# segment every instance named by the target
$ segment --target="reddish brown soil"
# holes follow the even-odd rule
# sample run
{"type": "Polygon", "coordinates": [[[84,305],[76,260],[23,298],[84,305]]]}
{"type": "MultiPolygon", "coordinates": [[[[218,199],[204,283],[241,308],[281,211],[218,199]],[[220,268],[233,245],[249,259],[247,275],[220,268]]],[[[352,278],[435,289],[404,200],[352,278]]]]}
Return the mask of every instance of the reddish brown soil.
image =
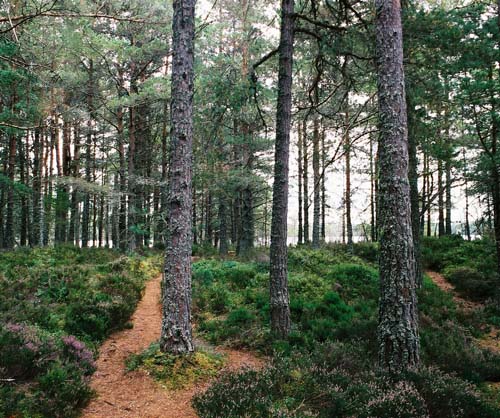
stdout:
{"type": "Polygon", "coordinates": [[[453,285],[446,280],[442,274],[436,272],[430,271],[426,271],[427,274],[431,279],[440,289],[444,291],[452,294],[454,302],[463,309],[467,311],[473,311],[484,307],[480,304],[472,301],[466,300],[458,295],[453,285]]]}
{"type": "MultiPolygon", "coordinates": [[[[133,328],[117,332],[110,337],[101,347],[97,364],[97,370],[93,376],[91,384],[97,395],[83,411],[82,418],[189,418],[198,417],[191,406],[191,400],[194,395],[205,388],[208,383],[180,390],[171,391],[164,388],[141,370],[130,372],[125,371],[125,360],[131,353],[138,353],[142,351],[159,338],[161,322],[160,287],[161,277],[147,283],[144,295],[132,318],[133,328]]],[[[216,350],[225,353],[227,357],[227,368],[234,370],[245,366],[254,367],[259,367],[263,364],[262,360],[247,352],[221,348],[216,350]]]]}
{"type": "MultiPolygon", "coordinates": [[[[453,285],[446,280],[442,274],[436,272],[428,271],[426,273],[439,288],[446,292],[451,293],[456,304],[462,309],[467,312],[474,313],[474,311],[480,310],[484,308],[483,304],[463,299],[457,294],[453,285]]],[[[476,340],[477,344],[494,352],[500,353],[500,331],[497,327],[489,326],[489,332],[480,338],[476,340]]]]}

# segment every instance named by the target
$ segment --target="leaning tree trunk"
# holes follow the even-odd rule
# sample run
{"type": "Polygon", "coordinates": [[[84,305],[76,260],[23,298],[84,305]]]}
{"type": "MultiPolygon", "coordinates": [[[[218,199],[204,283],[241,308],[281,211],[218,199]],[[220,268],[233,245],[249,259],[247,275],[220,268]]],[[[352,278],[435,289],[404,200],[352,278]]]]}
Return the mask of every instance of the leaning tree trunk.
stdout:
{"type": "Polygon", "coordinates": [[[279,68],[275,155],[271,235],[270,258],[270,295],[271,329],[277,336],[286,337],[291,329],[287,271],[287,232],[289,152],[292,94],[292,73],[293,51],[294,25],[293,15],[294,11],[294,0],[281,0],[281,28],[279,50],[279,68]]]}
{"type": "Polygon", "coordinates": [[[166,231],[166,254],[163,287],[163,315],[160,344],[161,351],[178,354],[194,351],[191,322],[191,264],[192,242],[192,161],[194,73],[193,69],[195,0],[174,0],[173,29],[173,49],[171,105],[171,138],[170,161],[168,176],[167,220],[166,231]]]}
{"type": "Polygon", "coordinates": [[[408,168],[407,120],[404,82],[401,7],[399,0],[376,0],[376,36],[378,75],[378,94],[380,118],[380,227],[381,234],[380,245],[380,299],[378,332],[379,352],[379,364],[384,369],[396,374],[419,365],[419,341],[413,241],[412,233],[408,168]]]}

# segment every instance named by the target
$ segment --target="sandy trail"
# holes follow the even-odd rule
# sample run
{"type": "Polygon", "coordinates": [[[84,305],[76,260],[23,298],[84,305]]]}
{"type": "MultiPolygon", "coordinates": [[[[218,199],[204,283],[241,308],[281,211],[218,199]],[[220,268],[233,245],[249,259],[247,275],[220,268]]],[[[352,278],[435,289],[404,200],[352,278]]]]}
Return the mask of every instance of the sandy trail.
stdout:
{"type": "MultiPolygon", "coordinates": [[[[194,395],[205,388],[207,384],[175,391],[170,391],[162,387],[145,373],[141,371],[125,372],[125,360],[130,354],[141,352],[153,342],[159,339],[161,320],[160,289],[161,276],[146,283],[145,293],[132,318],[133,328],[114,333],[100,348],[97,369],[92,378],[91,385],[97,395],[82,412],[82,418],[189,418],[198,417],[191,406],[191,400],[194,395]]],[[[237,369],[244,366],[257,367],[262,365],[262,360],[247,352],[220,348],[216,350],[227,355],[227,369],[237,369]]]]}

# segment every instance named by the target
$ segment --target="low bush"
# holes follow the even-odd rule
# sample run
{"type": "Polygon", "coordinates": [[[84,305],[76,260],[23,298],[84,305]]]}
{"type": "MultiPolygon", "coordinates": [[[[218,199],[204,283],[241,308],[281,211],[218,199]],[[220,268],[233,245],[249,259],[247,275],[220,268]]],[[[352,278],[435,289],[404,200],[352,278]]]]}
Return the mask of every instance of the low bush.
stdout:
{"type": "Polygon", "coordinates": [[[473,300],[485,300],[494,297],[495,291],[497,284],[494,277],[489,277],[474,268],[465,266],[450,266],[444,269],[444,275],[447,280],[454,285],[456,290],[463,296],[473,300]]]}
{"type": "Polygon", "coordinates": [[[397,377],[378,372],[371,367],[374,362],[372,353],[365,350],[361,341],[354,344],[330,343],[318,347],[312,352],[296,352],[288,357],[276,357],[269,366],[259,371],[247,370],[224,375],[204,393],[195,397],[193,405],[201,418],[247,417],[280,417],[295,418],[312,416],[319,417],[350,417],[367,418],[371,417],[386,418],[403,417],[408,418],[499,417],[498,411],[481,398],[473,386],[455,377],[443,373],[436,369],[424,369],[397,377]]]}
{"type": "Polygon", "coordinates": [[[92,351],[87,348],[85,344],[73,336],[66,336],[45,331],[37,327],[20,324],[10,323],[0,326],[0,378],[2,382],[0,394],[0,416],[14,416],[20,413],[24,416],[65,417],[77,416],[78,407],[82,406],[90,397],[92,393],[88,385],[90,376],[95,368],[92,351]]]}
{"type": "Polygon", "coordinates": [[[91,394],[88,384],[93,368],[93,357],[97,346],[114,330],[119,329],[126,324],[140,298],[145,281],[160,272],[161,257],[126,257],[115,251],[106,249],[79,249],[68,246],[58,247],[0,253],[0,378],[0,416],[51,417],[70,417],[78,415],[78,408],[88,400],[91,394]]]}
{"type": "Polygon", "coordinates": [[[495,311],[469,317],[457,309],[451,295],[441,290],[427,277],[418,293],[421,329],[421,355],[424,366],[423,370],[398,382],[372,369],[376,363],[379,280],[377,271],[372,264],[336,245],[313,251],[303,247],[290,250],[289,283],[292,330],[287,341],[272,340],[269,327],[268,273],[264,265],[237,262],[201,261],[194,266],[195,305],[204,300],[208,301],[215,290],[224,294],[224,309],[217,309],[205,301],[208,311],[197,311],[198,331],[213,343],[249,348],[280,357],[280,361],[266,370],[225,375],[218,384],[196,400],[196,407],[202,417],[249,416],[304,417],[308,416],[385,417],[408,416],[457,417],[496,416],[488,404],[482,401],[474,385],[489,380],[500,380],[500,356],[478,346],[475,339],[481,335],[485,317],[496,315],[495,311]],[[243,287],[229,279],[228,269],[245,272],[250,271],[243,287]],[[433,373],[439,388],[436,392],[428,393],[421,382],[430,382],[433,373]],[[324,363],[334,365],[323,381],[318,380],[324,363]],[[330,350],[332,358],[326,358],[326,353],[318,354],[317,347],[322,344],[330,350]],[[482,411],[475,416],[474,410],[482,411]]]}

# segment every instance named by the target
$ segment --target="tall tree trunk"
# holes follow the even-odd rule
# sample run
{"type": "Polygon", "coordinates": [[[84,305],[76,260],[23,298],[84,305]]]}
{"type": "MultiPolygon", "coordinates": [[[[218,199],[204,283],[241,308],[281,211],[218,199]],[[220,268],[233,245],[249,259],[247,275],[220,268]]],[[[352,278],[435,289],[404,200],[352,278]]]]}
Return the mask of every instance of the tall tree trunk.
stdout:
{"type": "Polygon", "coordinates": [[[9,180],[9,183],[7,197],[7,207],[6,222],[4,240],[4,247],[10,249],[14,247],[15,243],[14,216],[15,205],[14,190],[14,185],[16,169],[17,141],[15,134],[9,134],[9,152],[7,172],[9,180]]]}
{"type": "MultiPolygon", "coordinates": [[[[29,237],[28,227],[29,225],[29,209],[28,200],[24,192],[21,198],[21,208],[20,237],[20,246],[22,247],[27,245],[29,237]]],[[[29,177],[28,168],[27,157],[29,154],[25,152],[26,148],[23,147],[22,139],[21,135],[18,139],[19,157],[19,163],[20,181],[24,186],[29,187],[28,181],[29,177]]],[[[27,131],[25,139],[28,144],[29,141],[29,131],[27,131]]],[[[27,149],[29,152],[29,146],[27,149]]]]}
{"type": "Polygon", "coordinates": [[[213,239],[212,216],[212,195],[210,190],[207,190],[206,196],[205,207],[205,235],[204,239],[206,243],[212,245],[213,239]]]}
{"type": "Polygon", "coordinates": [[[445,206],[446,212],[445,231],[446,235],[452,235],[452,226],[451,211],[452,207],[451,194],[451,156],[448,156],[445,162],[445,193],[446,201],[445,206]]]}
{"type": "Polygon", "coordinates": [[[371,241],[374,242],[376,241],[376,222],[375,215],[376,211],[375,204],[375,188],[376,176],[374,164],[373,151],[374,153],[373,144],[374,142],[372,133],[370,134],[369,143],[369,151],[370,161],[369,165],[370,175],[370,225],[371,241]]]}
{"type": "MultiPolygon", "coordinates": [[[[78,187],[74,186],[72,191],[71,198],[70,224],[69,229],[69,241],[73,243],[77,246],[79,246],[80,238],[80,207],[79,209],[80,197],[78,187]]],[[[80,132],[79,127],[77,124],[74,128],[74,152],[71,169],[72,175],[75,179],[80,177],[80,132]]]]}
{"type": "Polygon", "coordinates": [[[427,156],[425,152],[423,154],[423,167],[422,180],[421,205],[421,209],[419,212],[419,224],[420,228],[419,232],[421,237],[424,235],[425,225],[425,218],[426,208],[428,203],[427,198],[427,187],[428,165],[427,156]]]}
{"type": "Polygon", "coordinates": [[[195,4],[195,0],[174,0],[173,25],[173,49],[171,107],[171,139],[170,162],[168,177],[169,193],[167,203],[166,251],[163,290],[163,315],[160,344],[162,351],[177,354],[192,352],[194,348],[191,323],[191,265],[192,243],[192,162],[194,73],[193,69],[195,4]]]}
{"type": "Polygon", "coordinates": [[[303,177],[303,150],[302,152],[303,145],[301,123],[298,123],[298,140],[297,144],[298,150],[298,203],[298,245],[303,244],[303,183],[302,185],[303,177]]]}
{"type": "Polygon", "coordinates": [[[411,217],[411,221],[413,241],[415,265],[415,278],[417,286],[421,288],[423,281],[423,277],[421,261],[420,234],[420,213],[419,202],[418,179],[418,163],[417,152],[416,123],[413,104],[410,99],[410,95],[407,95],[407,109],[408,131],[408,177],[410,189],[411,217]]]}
{"type": "MultiPolygon", "coordinates": [[[[88,72],[87,101],[87,105],[89,113],[89,118],[87,122],[87,127],[85,149],[86,154],[85,165],[85,179],[88,184],[92,182],[92,147],[93,125],[93,121],[94,105],[93,101],[94,91],[94,76],[93,61],[91,60],[89,64],[88,72]]],[[[88,247],[89,243],[90,223],[90,201],[91,197],[89,192],[87,189],[84,193],[82,217],[81,234],[82,247],[88,247]]]]}
{"type": "Polygon", "coordinates": [[[350,133],[349,108],[349,94],[347,94],[346,99],[345,123],[344,142],[345,164],[345,197],[344,195],[345,213],[346,233],[348,249],[352,252],[353,250],[353,233],[351,213],[351,166],[350,162],[351,154],[350,133]]]}
{"type": "Polygon", "coordinates": [[[35,247],[41,244],[40,237],[41,220],[40,217],[40,206],[42,198],[41,194],[42,164],[42,143],[40,139],[40,129],[36,128],[34,131],[33,144],[33,165],[32,174],[33,178],[32,189],[32,202],[33,224],[31,229],[32,233],[32,242],[35,247]]]}
{"type": "Polygon", "coordinates": [[[430,158],[428,155],[428,163],[427,161],[428,172],[427,183],[428,199],[427,223],[427,236],[431,237],[432,233],[432,223],[431,198],[434,187],[433,175],[430,171],[430,158]]]}
{"type": "Polygon", "coordinates": [[[376,49],[378,77],[378,91],[380,122],[380,229],[381,233],[379,266],[380,270],[380,298],[378,336],[380,367],[393,373],[398,373],[419,366],[419,344],[415,268],[411,218],[410,189],[408,179],[408,152],[407,121],[403,64],[403,50],[401,16],[401,6],[399,0],[376,0],[376,49]]]}
{"type": "Polygon", "coordinates": [[[465,233],[468,241],[471,241],[471,233],[469,217],[470,217],[469,210],[470,210],[469,205],[469,197],[468,182],[467,159],[466,161],[465,147],[463,150],[463,168],[464,166],[463,172],[464,182],[465,204],[465,233]]]}
{"type": "Polygon", "coordinates": [[[281,24],[279,50],[279,62],[278,95],[276,121],[275,161],[274,172],[273,198],[270,257],[270,295],[271,329],[274,334],[281,337],[286,337],[290,331],[291,322],[290,317],[287,269],[287,214],[288,210],[289,152],[292,94],[292,75],[294,24],[294,0],[281,0],[281,24]]]}
{"type": "Polygon", "coordinates": [[[302,147],[303,151],[303,206],[304,213],[303,222],[303,239],[305,244],[309,244],[309,189],[308,170],[309,166],[308,159],[307,127],[307,122],[304,118],[303,123],[302,133],[303,145],[302,147]]]}
{"type": "Polygon", "coordinates": [[[321,225],[320,238],[322,243],[326,243],[326,210],[327,206],[326,201],[326,159],[325,136],[325,130],[323,127],[321,137],[321,185],[321,225]]]}
{"type": "MultiPolygon", "coordinates": [[[[317,249],[320,245],[320,192],[320,142],[319,119],[319,115],[315,114],[313,122],[313,177],[314,181],[313,194],[313,220],[312,243],[312,247],[317,249]]],[[[316,86],[314,94],[314,99],[316,106],[319,101],[319,96],[318,87],[316,86]]]]}
{"type": "Polygon", "coordinates": [[[219,254],[223,256],[227,255],[228,251],[227,221],[227,199],[222,189],[219,193],[219,210],[218,214],[219,220],[219,243],[220,241],[219,250],[219,254]]]}
{"type": "Polygon", "coordinates": [[[438,231],[439,237],[445,236],[445,229],[444,208],[444,195],[443,172],[443,163],[441,159],[438,159],[438,231]]]}

